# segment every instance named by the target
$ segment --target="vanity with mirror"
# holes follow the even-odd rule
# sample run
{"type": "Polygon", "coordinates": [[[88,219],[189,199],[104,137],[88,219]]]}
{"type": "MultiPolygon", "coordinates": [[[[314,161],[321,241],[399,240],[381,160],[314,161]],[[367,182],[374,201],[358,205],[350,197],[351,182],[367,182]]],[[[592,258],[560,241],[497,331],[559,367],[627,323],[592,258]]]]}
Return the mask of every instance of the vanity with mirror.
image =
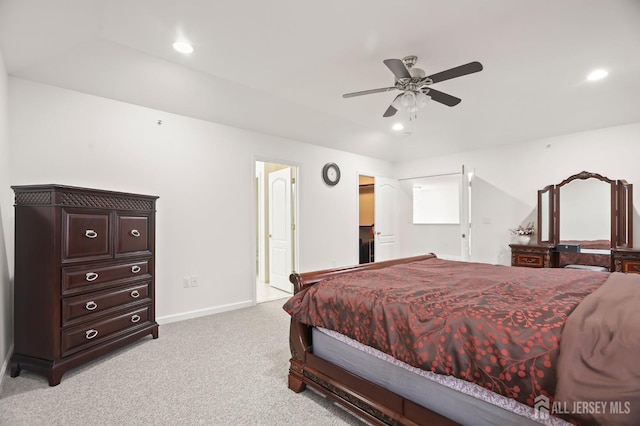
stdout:
{"type": "Polygon", "coordinates": [[[538,191],[537,244],[511,244],[512,266],[547,268],[558,268],[562,267],[640,273],[640,251],[633,250],[633,186],[624,180],[613,180],[599,174],[584,171],[567,178],[558,184],[550,185],[538,191]]]}

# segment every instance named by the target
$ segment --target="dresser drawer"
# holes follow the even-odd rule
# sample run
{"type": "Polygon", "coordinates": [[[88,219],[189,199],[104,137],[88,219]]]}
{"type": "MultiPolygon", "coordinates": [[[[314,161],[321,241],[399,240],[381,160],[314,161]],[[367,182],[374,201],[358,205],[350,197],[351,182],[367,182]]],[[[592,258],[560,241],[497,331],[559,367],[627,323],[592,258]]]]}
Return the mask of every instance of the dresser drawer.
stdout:
{"type": "Polygon", "coordinates": [[[116,214],[116,254],[122,254],[140,252],[149,252],[149,217],[147,216],[131,216],[120,214],[116,214]]]}
{"type": "Polygon", "coordinates": [[[62,356],[66,356],[73,353],[98,344],[107,340],[127,333],[129,329],[135,328],[149,321],[149,306],[145,306],[125,313],[115,315],[64,330],[62,332],[62,356]]]}
{"type": "Polygon", "coordinates": [[[515,262],[514,266],[534,267],[541,268],[544,266],[544,255],[532,253],[515,253],[515,262]]]}
{"type": "Polygon", "coordinates": [[[62,326],[69,325],[74,322],[82,321],[91,317],[107,314],[111,311],[116,310],[125,305],[137,303],[137,304],[149,302],[149,282],[115,289],[109,291],[95,292],[78,296],[63,299],[62,304],[62,326]]]}
{"type": "Polygon", "coordinates": [[[112,257],[112,252],[110,234],[110,213],[107,211],[94,211],[90,213],[79,210],[68,209],[70,210],[63,210],[63,260],[69,261],[71,260],[100,259],[112,257]]]}
{"type": "Polygon", "coordinates": [[[73,293],[91,291],[123,283],[127,281],[149,278],[149,259],[138,260],[140,261],[94,266],[96,265],[89,266],[65,267],[62,271],[62,285],[63,295],[69,295],[73,293]]]}

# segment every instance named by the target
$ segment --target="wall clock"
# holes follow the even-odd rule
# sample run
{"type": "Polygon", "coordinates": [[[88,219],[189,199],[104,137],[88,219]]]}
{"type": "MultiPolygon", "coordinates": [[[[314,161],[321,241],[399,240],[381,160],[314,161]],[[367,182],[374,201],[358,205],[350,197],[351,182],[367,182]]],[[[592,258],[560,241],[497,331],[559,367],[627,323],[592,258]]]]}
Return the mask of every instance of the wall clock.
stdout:
{"type": "Polygon", "coordinates": [[[340,174],[340,170],[336,163],[328,163],[323,166],[322,172],[322,177],[325,183],[330,186],[335,186],[340,180],[341,175],[340,174]]]}

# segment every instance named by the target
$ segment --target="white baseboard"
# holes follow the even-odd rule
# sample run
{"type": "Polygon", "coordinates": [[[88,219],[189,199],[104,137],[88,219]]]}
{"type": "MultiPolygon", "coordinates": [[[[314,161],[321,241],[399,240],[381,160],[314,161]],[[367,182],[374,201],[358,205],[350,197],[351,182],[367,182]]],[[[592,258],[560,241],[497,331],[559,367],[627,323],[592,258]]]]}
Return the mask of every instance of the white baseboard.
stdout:
{"type": "Polygon", "coordinates": [[[164,316],[158,317],[155,319],[160,325],[196,318],[238,309],[254,306],[254,301],[250,300],[248,301],[240,302],[231,304],[208,308],[164,316]]]}
{"type": "Polygon", "coordinates": [[[440,259],[444,260],[448,260],[461,261],[462,259],[463,258],[459,255],[439,255],[438,253],[437,257],[440,259]]]}
{"type": "Polygon", "coordinates": [[[11,344],[7,353],[6,357],[3,362],[1,367],[0,368],[0,394],[3,387],[5,376],[6,371],[9,364],[10,358],[13,352],[13,344],[11,344]]]}

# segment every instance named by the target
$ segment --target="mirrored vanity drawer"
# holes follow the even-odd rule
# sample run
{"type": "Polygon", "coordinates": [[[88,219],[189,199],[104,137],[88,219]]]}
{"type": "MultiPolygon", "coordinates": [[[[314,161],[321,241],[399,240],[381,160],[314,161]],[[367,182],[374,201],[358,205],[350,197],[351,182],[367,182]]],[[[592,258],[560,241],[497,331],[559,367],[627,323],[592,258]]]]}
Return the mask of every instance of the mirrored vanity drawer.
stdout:
{"type": "Polygon", "coordinates": [[[631,273],[635,273],[640,274],[640,250],[631,249],[627,248],[619,248],[612,250],[612,254],[614,262],[615,270],[617,272],[631,273]]]}
{"type": "Polygon", "coordinates": [[[544,264],[544,256],[536,254],[516,254],[515,266],[535,267],[542,268],[544,264]]]}
{"type": "Polygon", "coordinates": [[[640,273],[640,261],[622,261],[622,272],[629,273],[640,273]]]}
{"type": "Polygon", "coordinates": [[[511,244],[511,265],[519,267],[546,268],[552,267],[551,263],[557,255],[553,250],[553,246],[549,245],[537,245],[515,244],[511,244]]]}

